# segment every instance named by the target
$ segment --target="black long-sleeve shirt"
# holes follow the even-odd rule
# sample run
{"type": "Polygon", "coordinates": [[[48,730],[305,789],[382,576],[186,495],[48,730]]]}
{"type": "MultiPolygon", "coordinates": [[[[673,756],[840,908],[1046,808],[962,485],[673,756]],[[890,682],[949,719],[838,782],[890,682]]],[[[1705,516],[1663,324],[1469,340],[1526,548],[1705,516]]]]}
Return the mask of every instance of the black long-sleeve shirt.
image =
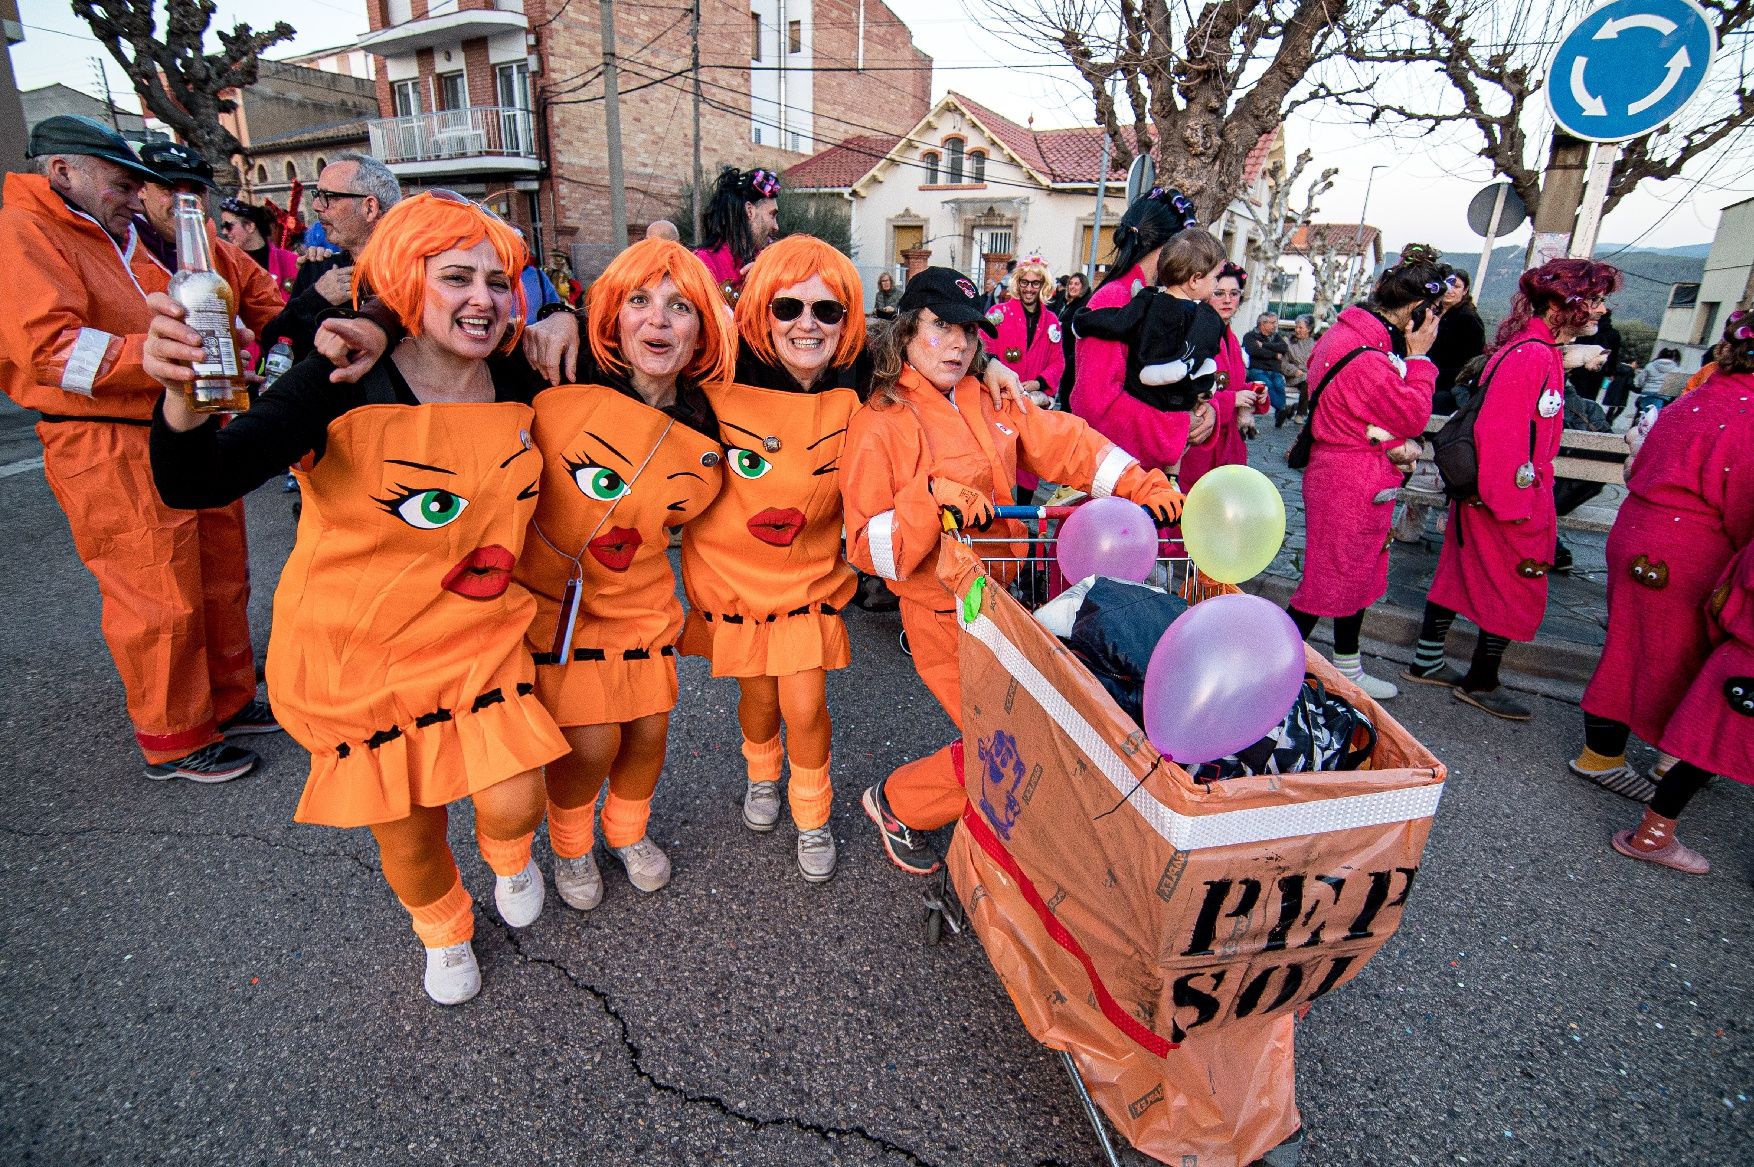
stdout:
{"type": "Polygon", "coordinates": [[[331,269],[351,266],[354,259],[346,252],[340,252],[325,259],[300,265],[291,288],[286,306],[269,324],[258,339],[264,351],[280,337],[287,338],[297,361],[301,361],[314,351],[314,338],[324,316],[336,308],[314,288],[318,280],[331,269]]]}

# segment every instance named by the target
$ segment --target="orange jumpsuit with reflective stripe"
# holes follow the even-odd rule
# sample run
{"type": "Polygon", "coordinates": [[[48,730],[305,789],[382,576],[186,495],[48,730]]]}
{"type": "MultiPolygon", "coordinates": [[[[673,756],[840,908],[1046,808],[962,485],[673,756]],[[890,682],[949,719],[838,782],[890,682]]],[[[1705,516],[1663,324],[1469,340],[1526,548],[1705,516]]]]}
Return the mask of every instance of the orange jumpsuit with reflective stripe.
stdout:
{"type": "MultiPolygon", "coordinates": [[[[979,381],[967,376],[947,395],[910,368],[905,368],[897,388],[898,405],[865,404],[849,423],[841,475],[850,560],[863,571],[880,576],[897,595],[916,670],[955,724],[961,725],[961,700],[953,597],[937,579],[936,568],[943,527],[930,487],[932,477],[946,478],[979,490],[997,505],[1009,504],[1020,466],[1046,480],[1068,484],[1097,496],[1117,495],[1140,500],[1171,489],[1161,471],[1141,469],[1137,461],[1074,415],[1034,408],[1022,411],[1013,400],[995,408],[979,381]]],[[[896,816],[909,827],[929,830],[949,824],[959,815],[964,801],[960,770],[949,747],[897,769],[885,782],[884,794],[896,816]]],[[[999,519],[987,534],[1015,534],[1026,545],[1023,525],[999,519]]]]}
{"type": "MultiPolygon", "coordinates": [[[[255,665],[247,619],[249,590],[242,504],[194,512],[173,510],[161,504],[149,468],[147,423],[161,390],[140,367],[150,315],[144,296],[167,288],[170,274],[131,239],[118,245],[97,222],[60,199],[42,175],[7,175],[0,215],[0,251],[11,263],[7,311],[0,313],[0,375],[6,394],[20,406],[66,420],[39,423],[47,481],[67,516],[77,553],[99,583],[104,637],[123,681],[136,738],[149,762],[168,761],[217,739],[217,724],[232,716],[256,694],[255,665]]],[[[223,243],[215,247],[216,265],[237,290],[244,322],[259,327],[279,309],[272,279],[242,252],[223,243]]]]}

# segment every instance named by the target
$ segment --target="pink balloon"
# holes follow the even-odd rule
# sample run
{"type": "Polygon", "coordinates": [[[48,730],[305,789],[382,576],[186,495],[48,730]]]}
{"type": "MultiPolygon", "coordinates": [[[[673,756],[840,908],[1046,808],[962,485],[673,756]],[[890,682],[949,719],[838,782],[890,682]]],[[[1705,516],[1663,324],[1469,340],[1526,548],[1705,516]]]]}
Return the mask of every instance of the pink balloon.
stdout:
{"type": "Polygon", "coordinates": [[[1161,753],[1180,763],[1201,763],[1224,757],[1255,743],[1284,720],[1305,680],[1304,644],[1291,618],[1277,606],[1257,596],[1239,594],[1214,597],[1196,604],[1172,623],[1152,652],[1142,694],[1146,734],[1161,753]]]}
{"type": "Polygon", "coordinates": [[[1077,507],[1061,525],[1057,543],[1057,560],[1069,583],[1094,575],[1139,582],[1149,577],[1157,559],[1158,533],[1150,516],[1141,506],[1128,500],[1112,496],[1090,500],[1077,507]]]}

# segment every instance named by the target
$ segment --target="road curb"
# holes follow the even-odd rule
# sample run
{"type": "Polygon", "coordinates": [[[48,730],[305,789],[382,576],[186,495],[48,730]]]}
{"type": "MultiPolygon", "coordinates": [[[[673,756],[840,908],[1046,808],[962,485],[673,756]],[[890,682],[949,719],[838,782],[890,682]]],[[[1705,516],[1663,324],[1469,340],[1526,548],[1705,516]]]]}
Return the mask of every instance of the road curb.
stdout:
{"type": "MultiPolygon", "coordinates": [[[[1588,683],[1600,658],[1602,648],[1540,637],[1532,642],[1511,642],[1504,657],[1504,668],[1524,676],[1578,687],[1588,683]]],[[[1384,644],[1411,648],[1417,641],[1424,613],[1380,602],[1366,611],[1363,635],[1384,644]]],[[[1295,589],[1296,580],[1264,574],[1242,585],[1243,589],[1284,607],[1295,589]]],[[[1472,654],[1475,634],[1473,626],[1464,616],[1452,627],[1447,646],[1450,655],[1464,664],[1472,654]]]]}

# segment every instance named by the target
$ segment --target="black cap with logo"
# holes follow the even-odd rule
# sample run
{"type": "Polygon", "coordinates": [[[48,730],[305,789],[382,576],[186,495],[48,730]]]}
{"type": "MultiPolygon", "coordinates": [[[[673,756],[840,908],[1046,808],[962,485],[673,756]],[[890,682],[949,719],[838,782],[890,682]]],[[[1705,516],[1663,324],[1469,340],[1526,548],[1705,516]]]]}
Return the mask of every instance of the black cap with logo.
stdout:
{"type": "Polygon", "coordinates": [[[167,185],[182,182],[195,182],[209,189],[213,188],[213,170],[211,164],[192,147],[173,142],[154,142],[143,146],[140,152],[141,161],[155,173],[156,181],[167,185]]]}
{"type": "Polygon", "coordinates": [[[909,279],[898,307],[901,312],[927,307],[939,318],[949,323],[978,325],[987,335],[996,337],[997,327],[985,314],[979,291],[972,280],[953,269],[941,267],[928,267],[909,279]]]}
{"type": "Polygon", "coordinates": [[[59,155],[75,155],[96,157],[120,166],[141,178],[157,181],[158,175],[142,163],[125,139],[108,126],[91,118],[78,115],[58,115],[43,120],[31,129],[27,147],[27,157],[35,158],[59,155]]]}

